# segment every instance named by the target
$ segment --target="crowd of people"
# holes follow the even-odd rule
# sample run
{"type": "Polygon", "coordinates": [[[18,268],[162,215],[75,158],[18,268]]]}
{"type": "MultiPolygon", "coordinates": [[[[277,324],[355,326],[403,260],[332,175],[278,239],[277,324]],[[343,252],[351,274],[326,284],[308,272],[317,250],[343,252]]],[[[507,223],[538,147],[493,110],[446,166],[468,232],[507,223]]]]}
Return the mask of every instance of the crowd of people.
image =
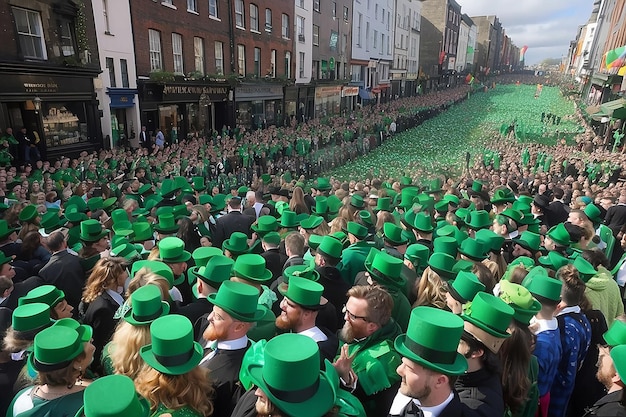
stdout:
{"type": "MultiPolygon", "coordinates": [[[[445,177],[410,168],[399,178],[380,178],[358,171],[350,182],[322,175],[327,169],[371,151],[396,133],[419,125],[467,96],[468,86],[365,108],[346,116],[251,132],[227,129],[212,138],[192,138],[160,149],[114,150],[0,169],[0,191],[6,199],[0,206],[0,412],[8,417],[43,416],[305,416],[626,416],[626,319],[623,300],[626,281],[626,193],[621,176],[626,158],[606,147],[579,112],[571,116],[585,128],[574,146],[558,140],[556,146],[516,142],[495,132],[484,154],[469,157],[461,175],[445,177]]],[[[500,81],[538,84],[535,76],[505,76],[500,81]]]]}

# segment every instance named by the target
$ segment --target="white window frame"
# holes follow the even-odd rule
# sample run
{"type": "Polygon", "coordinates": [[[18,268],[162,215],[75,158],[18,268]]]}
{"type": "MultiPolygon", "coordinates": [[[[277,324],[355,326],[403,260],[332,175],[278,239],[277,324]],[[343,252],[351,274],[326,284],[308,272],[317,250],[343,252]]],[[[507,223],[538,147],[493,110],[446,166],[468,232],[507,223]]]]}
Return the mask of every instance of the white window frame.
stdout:
{"type": "MultiPolygon", "coordinates": [[[[28,55],[22,50],[24,58],[47,60],[47,53],[41,17],[39,12],[17,7],[12,7],[15,20],[17,20],[16,13],[24,13],[26,20],[28,23],[28,32],[19,32],[18,26],[16,29],[18,35],[18,39],[21,37],[27,37],[27,40],[34,42],[32,45],[35,52],[38,52],[36,46],[34,45],[39,44],[41,51],[41,56],[33,55],[28,55]]],[[[21,48],[21,40],[18,41],[21,48]]]]}
{"type": "Polygon", "coordinates": [[[209,17],[217,19],[219,19],[218,12],[217,0],[209,0],[209,17]]]}
{"type": "Polygon", "coordinates": [[[206,68],[205,62],[204,43],[204,39],[200,37],[194,37],[194,68],[196,72],[200,72],[203,76],[205,73],[205,66],[206,68]]]}
{"type": "Polygon", "coordinates": [[[320,0],[313,0],[313,10],[317,12],[320,12],[320,0]]]}
{"type": "Polygon", "coordinates": [[[197,14],[198,13],[197,0],[187,0],[187,11],[190,12],[197,14]]]}
{"type": "Polygon", "coordinates": [[[320,29],[318,25],[313,24],[312,31],[312,41],[314,46],[319,46],[319,31],[320,29]]]}
{"type": "Polygon", "coordinates": [[[149,41],[150,65],[151,71],[159,71],[163,70],[162,48],[161,39],[161,32],[157,30],[153,29],[149,29],[149,41]]]}
{"type": "Polygon", "coordinates": [[[299,78],[304,78],[305,74],[305,69],[304,67],[305,63],[305,53],[303,52],[299,52],[299,78]]]}
{"type": "Polygon", "coordinates": [[[273,28],[272,22],[273,14],[272,16],[272,11],[270,8],[266,8],[265,11],[265,30],[267,33],[271,33],[273,28]]]}
{"type": "Polygon", "coordinates": [[[238,75],[245,77],[246,75],[246,62],[245,49],[245,45],[241,44],[237,44],[237,51],[238,51],[237,55],[238,65],[237,72],[238,70],[238,75]]]}
{"type": "Polygon", "coordinates": [[[219,41],[215,41],[214,47],[215,65],[215,69],[217,73],[223,75],[224,73],[224,62],[223,43],[219,41]]]}
{"type": "Polygon", "coordinates": [[[258,47],[254,47],[254,73],[257,78],[259,78],[263,76],[262,71],[262,63],[261,48],[258,47]]]}
{"type": "Polygon", "coordinates": [[[109,9],[108,0],[102,0],[103,13],[105,24],[105,32],[103,33],[110,35],[111,33],[110,28],[109,9]]]}
{"type": "Polygon", "coordinates": [[[290,51],[286,51],[285,54],[285,75],[287,79],[291,79],[291,53],[290,51]]]}
{"type": "Polygon", "coordinates": [[[290,39],[290,35],[289,24],[290,26],[289,19],[289,15],[283,13],[281,16],[281,32],[282,38],[286,39],[290,39]]]}
{"type": "Polygon", "coordinates": [[[172,33],[172,45],[173,61],[173,65],[174,73],[179,74],[184,74],[183,44],[182,35],[177,33],[172,33]]]}
{"type": "Polygon", "coordinates": [[[253,3],[250,3],[250,10],[249,14],[250,14],[249,18],[250,22],[250,31],[253,31],[259,33],[259,9],[257,5],[253,3]]]}
{"type": "Polygon", "coordinates": [[[271,78],[275,78],[276,76],[276,59],[277,51],[274,49],[271,50],[270,65],[270,74],[271,78]]]}
{"type": "Polygon", "coordinates": [[[242,0],[235,0],[235,14],[236,18],[235,23],[237,28],[244,29],[245,29],[245,14],[244,1],[242,0]]]}
{"type": "Polygon", "coordinates": [[[301,42],[305,42],[305,17],[301,16],[297,16],[296,19],[296,25],[298,37],[298,41],[301,42]]]}

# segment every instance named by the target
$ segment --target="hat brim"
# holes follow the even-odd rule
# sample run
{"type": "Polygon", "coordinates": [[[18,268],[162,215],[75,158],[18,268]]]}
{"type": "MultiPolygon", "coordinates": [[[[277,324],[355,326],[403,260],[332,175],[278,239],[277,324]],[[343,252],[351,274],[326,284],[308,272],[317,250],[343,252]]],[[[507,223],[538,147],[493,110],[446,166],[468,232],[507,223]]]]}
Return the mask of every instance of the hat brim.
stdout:
{"type": "Polygon", "coordinates": [[[367,271],[374,280],[379,284],[385,287],[391,286],[395,289],[403,289],[406,285],[406,283],[400,274],[398,277],[393,277],[377,273],[371,268],[372,264],[367,261],[364,265],[367,271]]]}
{"type": "Polygon", "coordinates": [[[106,236],[110,233],[110,229],[103,229],[98,235],[94,236],[84,236],[80,235],[79,237],[81,241],[88,242],[96,242],[100,240],[106,236]]]}
{"type": "Polygon", "coordinates": [[[300,223],[298,222],[296,222],[292,224],[284,224],[279,221],[278,220],[278,225],[283,228],[295,228],[300,226],[300,223]]]}
{"type": "Polygon", "coordinates": [[[253,383],[261,389],[278,409],[291,416],[310,417],[320,413],[312,410],[331,410],[335,401],[336,395],[329,377],[325,372],[320,370],[320,379],[318,388],[316,392],[303,401],[293,402],[284,401],[276,397],[270,387],[266,383],[263,377],[263,365],[251,364],[247,368],[248,374],[253,383]]]}
{"type": "MultiPolygon", "coordinates": [[[[266,268],[265,268],[263,272],[260,276],[256,276],[254,277],[239,273],[236,276],[240,278],[256,282],[262,282],[260,283],[266,282],[272,279],[273,276],[271,271],[266,268]]],[[[233,270],[233,273],[237,272],[233,270]]]]}
{"type": "Polygon", "coordinates": [[[488,257],[487,255],[479,256],[473,255],[475,254],[470,254],[461,250],[459,247],[458,252],[459,253],[467,257],[472,260],[477,261],[481,261],[487,259],[488,257]]]}
{"type": "MultiPolygon", "coordinates": [[[[483,323],[479,321],[472,317],[465,314],[461,314],[461,318],[492,336],[499,338],[506,338],[510,337],[510,334],[506,332],[500,332],[487,326],[483,323]]],[[[476,337],[472,332],[471,334],[476,337]]]]}
{"type": "Polygon", "coordinates": [[[245,250],[241,248],[236,248],[230,245],[229,242],[230,239],[225,240],[222,245],[224,250],[227,250],[232,253],[236,255],[244,254],[250,251],[250,247],[246,246],[245,250]]]}
{"type": "Polygon", "coordinates": [[[182,253],[178,258],[168,259],[161,258],[157,260],[159,260],[167,264],[172,263],[187,262],[190,258],[191,260],[191,253],[185,250],[184,249],[182,253]]]}
{"type": "Polygon", "coordinates": [[[261,306],[257,305],[256,311],[255,311],[253,316],[249,316],[243,315],[238,312],[234,311],[230,306],[222,303],[216,300],[217,293],[212,293],[207,296],[207,300],[214,305],[219,307],[228,313],[232,317],[240,321],[245,322],[257,322],[261,320],[264,316],[266,314],[266,310],[261,306]]]}
{"type": "Polygon", "coordinates": [[[202,267],[198,265],[188,269],[189,272],[188,277],[188,283],[192,286],[197,279],[199,279],[216,289],[220,289],[219,288],[223,281],[219,281],[219,282],[212,280],[209,278],[199,274],[199,268],[202,267]]]}
{"type": "Polygon", "coordinates": [[[533,298],[533,302],[530,308],[525,309],[514,304],[509,304],[514,310],[514,316],[513,318],[521,323],[528,325],[530,321],[530,319],[540,311],[542,307],[540,302],[533,298]]]}
{"type": "Polygon", "coordinates": [[[431,269],[439,275],[443,279],[447,281],[452,280],[456,277],[456,274],[451,270],[446,270],[436,267],[431,266],[433,265],[428,265],[431,269]]]}
{"type": "Polygon", "coordinates": [[[178,224],[174,227],[170,228],[161,228],[157,225],[156,225],[152,228],[156,231],[160,233],[167,234],[175,233],[178,232],[179,228],[178,224]]]}
{"type": "Polygon", "coordinates": [[[512,238],[512,243],[516,244],[527,250],[531,251],[532,252],[537,252],[541,249],[539,248],[533,248],[524,241],[520,239],[516,238],[512,238]]]}
{"type": "Polygon", "coordinates": [[[132,315],[133,309],[131,308],[124,313],[123,319],[130,324],[134,326],[143,326],[151,324],[155,320],[160,317],[167,315],[170,311],[170,305],[165,301],[161,301],[161,313],[157,316],[152,319],[148,320],[138,320],[132,315]]]}
{"type": "Polygon", "coordinates": [[[441,364],[428,361],[417,355],[406,346],[405,342],[406,338],[406,334],[398,335],[394,342],[394,349],[403,356],[429,369],[440,372],[443,374],[448,375],[456,376],[464,374],[467,369],[467,362],[463,355],[456,353],[454,362],[450,364],[441,364]]]}
{"type": "Polygon", "coordinates": [[[203,350],[200,344],[194,341],[193,344],[192,356],[183,364],[171,366],[167,366],[160,363],[157,359],[152,349],[152,344],[148,344],[140,349],[140,355],[149,366],[164,374],[171,375],[182,375],[194,369],[200,362],[203,356],[203,350]]]}

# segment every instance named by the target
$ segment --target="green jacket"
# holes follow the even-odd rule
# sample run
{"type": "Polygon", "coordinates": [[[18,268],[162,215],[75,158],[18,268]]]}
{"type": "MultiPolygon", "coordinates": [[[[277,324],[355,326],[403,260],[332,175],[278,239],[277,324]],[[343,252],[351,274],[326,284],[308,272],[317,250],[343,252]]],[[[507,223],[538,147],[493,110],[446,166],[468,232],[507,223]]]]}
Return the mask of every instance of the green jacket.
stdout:
{"type": "Polygon", "coordinates": [[[599,266],[598,273],[591,278],[586,284],[585,294],[594,309],[600,310],[606,318],[607,326],[610,327],[616,317],[624,313],[624,306],[621,298],[621,294],[618,286],[611,274],[606,268],[599,266]]]}
{"type": "Polygon", "coordinates": [[[366,270],[364,264],[365,260],[374,244],[373,242],[361,241],[348,246],[342,253],[342,258],[341,262],[337,267],[339,270],[344,281],[352,285],[354,284],[357,273],[366,270]]]}
{"type": "Polygon", "coordinates": [[[44,400],[30,394],[34,387],[32,386],[19,391],[11,403],[7,412],[7,417],[64,416],[74,416],[83,405],[83,395],[84,391],[80,391],[51,400],[44,400]]]}

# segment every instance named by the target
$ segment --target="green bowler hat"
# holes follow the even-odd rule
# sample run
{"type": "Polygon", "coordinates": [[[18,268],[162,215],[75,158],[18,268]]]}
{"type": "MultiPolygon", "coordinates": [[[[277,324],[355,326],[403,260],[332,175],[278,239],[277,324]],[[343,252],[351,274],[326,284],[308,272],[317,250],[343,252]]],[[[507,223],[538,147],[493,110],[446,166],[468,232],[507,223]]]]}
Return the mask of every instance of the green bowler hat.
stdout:
{"type": "Polygon", "coordinates": [[[513,318],[520,323],[524,325],[528,325],[533,317],[541,310],[541,303],[533,297],[525,287],[505,280],[500,280],[500,292],[499,297],[505,302],[513,308],[515,312],[513,318]]]}
{"type": "Polygon", "coordinates": [[[291,277],[286,289],[279,287],[279,291],[287,298],[297,304],[309,310],[317,310],[323,307],[328,301],[322,297],[324,289],[322,285],[315,281],[300,277],[291,277]]]}
{"type": "Polygon", "coordinates": [[[487,258],[484,247],[480,242],[475,239],[471,238],[466,238],[461,244],[458,250],[458,252],[464,255],[470,259],[474,261],[481,261],[487,258]]]}
{"type": "Polygon", "coordinates": [[[532,295],[542,297],[556,302],[560,301],[561,297],[562,281],[550,277],[545,273],[537,273],[529,279],[528,275],[524,280],[523,284],[532,295]]]}
{"type": "Polygon", "coordinates": [[[270,215],[263,215],[258,218],[256,223],[251,226],[251,229],[260,236],[262,236],[267,233],[273,231],[277,231],[279,226],[276,218],[270,215]]]}
{"type": "Polygon", "coordinates": [[[139,326],[148,325],[158,318],[167,315],[170,310],[169,304],[161,299],[161,290],[155,285],[148,284],[139,288],[132,294],[131,301],[131,307],[124,315],[124,320],[129,323],[135,326],[139,326]]]}
{"type": "Polygon", "coordinates": [[[350,221],[351,222],[348,222],[344,231],[347,233],[354,235],[357,239],[361,240],[365,239],[368,235],[368,229],[364,226],[358,223],[350,221]]]}
{"type": "Polygon", "coordinates": [[[175,314],[170,315],[166,315],[155,320],[150,326],[151,339],[152,343],[145,346],[140,349],[140,354],[147,365],[164,374],[171,375],[182,375],[194,369],[200,362],[203,356],[203,350],[200,344],[194,341],[193,336],[193,327],[188,318],[175,314]]]}
{"type": "Polygon", "coordinates": [[[90,219],[84,221],[80,223],[80,240],[87,242],[95,242],[99,240],[108,235],[110,231],[107,229],[103,229],[101,223],[94,219],[90,219]]]}
{"type": "Polygon", "coordinates": [[[73,319],[63,319],[58,321],[52,326],[39,332],[34,339],[33,348],[33,353],[29,356],[28,361],[31,367],[39,372],[50,372],[68,367],[75,358],[84,351],[84,343],[89,342],[92,336],[92,330],[90,326],[85,325],[81,325],[73,319]]]}
{"type": "Polygon", "coordinates": [[[435,252],[429,257],[428,263],[429,267],[439,275],[444,280],[450,280],[455,279],[456,275],[453,269],[456,263],[456,259],[450,255],[445,253],[435,252]]]}
{"type": "Polygon", "coordinates": [[[250,377],[251,381],[261,389],[275,406],[289,416],[308,417],[316,417],[332,407],[336,399],[334,384],[331,379],[330,375],[320,369],[320,356],[318,344],[309,337],[303,335],[291,333],[286,333],[277,336],[268,341],[264,349],[262,363],[249,363],[245,369],[250,377]]]}
{"type": "Polygon", "coordinates": [[[626,323],[619,320],[615,320],[612,324],[610,328],[604,333],[603,337],[605,341],[610,347],[614,347],[620,345],[626,345],[626,323]]]}
{"type": "Polygon", "coordinates": [[[426,368],[451,376],[462,375],[466,371],[468,366],[465,358],[456,351],[463,331],[463,320],[459,317],[450,312],[430,307],[421,306],[414,308],[411,312],[407,333],[397,336],[394,342],[394,347],[398,353],[426,368]]]}
{"type": "Polygon", "coordinates": [[[222,245],[223,249],[228,251],[235,255],[243,254],[249,251],[247,239],[247,235],[241,232],[233,232],[230,237],[230,238],[225,240],[222,245]]]}
{"type": "Polygon", "coordinates": [[[166,263],[175,263],[184,262],[188,261],[191,257],[191,253],[190,253],[184,249],[184,242],[180,238],[174,237],[167,237],[158,242],[159,254],[159,260],[166,263]]]}
{"type": "Polygon", "coordinates": [[[222,283],[230,279],[232,270],[234,263],[232,259],[221,254],[211,257],[204,266],[195,266],[190,269],[189,284],[193,282],[194,277],[201,280],[218,290],[222,283]]]}
{"type": "Polygon", "coordinates": [[[324,236],[321,241],[317,249],[317,251],[324,255],[336,260],[340,260],[342,255],[343,247],[342,243],[337,239],[331,236],[324,236]]]}
{"type": "Polygon", "coordinates": [[[264,316],[265,312],[258,304],[259,292],[255,287],[240,282],[228,281],[224,281],[216,293],[209,294],[208,299],[211,303],[221,308],[237,320],[245,322],[255,322],[259,320],[264,316]]]}
{"type": "Polygon", "coordinates": [[[21,297],[18,301],[18,306],[35,303],[42,303],[47,305],[51,308],[53,308],[62,301],[65,300],[65,293],[53,285],[42,285],[29,291],[25,296],[21,297]]]}
{"type": "Polygon", "coordinates": [[[136,393],[133,380],[127,376],[123,375],[109,375],[97,379],[86,388],[83,395],[84,405],[77,413],[75,417],[149,417],[151,413],[149,402],[136,393]],[[110,401],[113,397],[116,401],[110,401]]]}
{"type": "Polygon", "coordinates": [[[511,337],[507,330],[515,312],[513,308],[499,298],[491,294],[483,292],[480,292],[473,298],[470,309],[461,315],[462,318],[465,322],[464,329],[494,353],[498,353],[499,349],[506,338],[511,337]]]}
{"type": "Polygon", "coordinates": [[[50,305],[39,302],[37,303],[31,303],[18,306],[12,313],[12,324],[13,330],[21,333],[21,339],[31,339],[38,332],[52,325],[53,321],[50,317],[50,305]]]}
{"type": "Polygon", "coordinates": [[[478,277],[473,272],[461,271],[457,275],[456,279],[452,281],[448,288],[451,296],[460,303],[464,304],[474,299],[475,296],[480,292],[485,291],[485,287],[483,283],[479,281],[478,277]]]}
{"type": "Polygon", "coordinates": [[[233,272],[234,276],[244,279],[257,282],[265,282],[272,279],[272,273],[266,267],[266,261],[260,254],[244,254],[237,257],[233,267],[233,272]]]}

